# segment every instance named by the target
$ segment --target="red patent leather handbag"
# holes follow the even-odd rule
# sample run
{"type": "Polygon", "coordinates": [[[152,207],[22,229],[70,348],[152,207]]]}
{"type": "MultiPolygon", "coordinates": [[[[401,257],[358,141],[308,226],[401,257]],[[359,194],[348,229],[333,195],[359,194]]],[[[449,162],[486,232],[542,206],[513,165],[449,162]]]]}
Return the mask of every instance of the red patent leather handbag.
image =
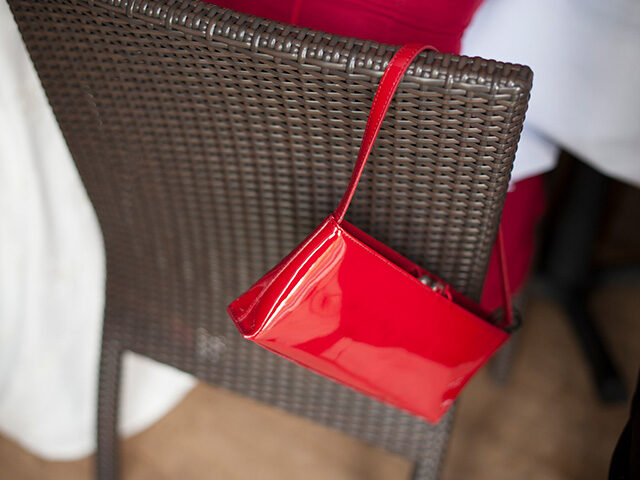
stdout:
{"type": "Polygon", "coordinates": [[[313,371],[354,389],[434,422],[442,416],[468,380],[507,339],[513,321],[505,282],[505,319],[500,326],[480,307],[425,270],[344,220],[345,215],[391,100],[405,71],[413,60],[427,46],[407,45],[399,50],[386,68],[375,96],[351,181],[336,211],[325,219],[306,240],[247,291],[229,305],[228,312],[243,336],[269,350],[313,371]]]}

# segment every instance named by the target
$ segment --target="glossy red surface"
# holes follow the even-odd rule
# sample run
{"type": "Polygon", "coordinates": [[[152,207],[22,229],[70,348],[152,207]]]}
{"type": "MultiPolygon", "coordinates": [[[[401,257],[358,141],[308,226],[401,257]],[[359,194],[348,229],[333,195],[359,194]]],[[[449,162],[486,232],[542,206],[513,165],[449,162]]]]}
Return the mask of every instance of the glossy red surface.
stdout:
{"type": "Polygon", "coordinates": [[[355,191],[376,137],[394,94],[406,69],[420,52],[430,47],[423,45],[406,45],[396,53],[385,70],[376,93],[350,182],[338,207],[301,245],[227,308],[241,333],[248,339],[290,360],[350,387],[435,422],[441,417],[473,374],[509,336],[484,319],[487,315],[480,307],[446,285],[440,286],[438,294],[417,278],[425,275],[440,282],[420,267],[383,244],[343,220],[355,191]]]}
{"type": "MultiPolygon", "coordinates": [[[[370,248],[353,235],[358,230],[349,226],[350,234],[330,216],[287,258],[229,306],[229,312],[244,337],[278,354],[327,377],[434,422],[440,418],[473,374],[507,338],[508,334],[425,286],[413,275],[370,248]]],[[[408,259],[403,265],[413,265],[408,259]]]]}

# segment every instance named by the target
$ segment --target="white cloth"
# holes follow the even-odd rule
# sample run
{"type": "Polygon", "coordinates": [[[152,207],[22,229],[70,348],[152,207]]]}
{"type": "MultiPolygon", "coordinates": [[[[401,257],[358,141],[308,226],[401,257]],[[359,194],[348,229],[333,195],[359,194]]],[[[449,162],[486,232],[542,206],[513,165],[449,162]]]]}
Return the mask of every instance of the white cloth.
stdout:
{"type": "Polygon", "coordinates": [[[543,169],[551,162],[549,145],[558,144],[603,173],[640,187],[640,2],[632,0],[488,0],[480,8],[463,40],[463,53],[530,65],[534,73],[534,83],[523,139],[516,158],[513,177],[518,178],[523,170],[543,169]]]}
{"type": "MultiPolygon", "coordinates": [[[[0,432],[45,458],[63,460],[88,455],[94,449],[97,372],[105,274],[103,246],[96,218],[5,1],[0,1],[0,195],[0,360],[0,432]]],[[[125,360],[122,399],[122,432],[129,435],[148,426],[176,403],[195,383],[187,374],[129,354],[125,360]]]]}

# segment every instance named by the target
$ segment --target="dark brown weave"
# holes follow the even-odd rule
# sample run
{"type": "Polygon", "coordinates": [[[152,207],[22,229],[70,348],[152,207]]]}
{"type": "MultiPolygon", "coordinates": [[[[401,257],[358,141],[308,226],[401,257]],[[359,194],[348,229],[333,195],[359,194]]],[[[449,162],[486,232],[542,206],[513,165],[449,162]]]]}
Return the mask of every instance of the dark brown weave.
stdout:
{"type": "MultiPolygon", "coordinates": [[[[451,415],[435,426],[327,381],[242,340],[225,313],[225,307],[308,234],[335,207],[348,181],[377,83],[396,47],[328,35],[247,16],[196,1],[148,0],[111,1],[49,0],[35,2],[9,1],[97,214],[104,234],[108,276],[99,398],[98,477],[112,480],[116,471],[115,426],[121,352],[127,348],[194,374],[200,378],[323,423],[417,461],[415,478],[435,479],[444,453],[451,415]]],[[[527,67],[429,52],[416,59],[400,87],[378,139],[348,219],[476,299],[480,293],[527,104],[532,74],[527,67]]]]}

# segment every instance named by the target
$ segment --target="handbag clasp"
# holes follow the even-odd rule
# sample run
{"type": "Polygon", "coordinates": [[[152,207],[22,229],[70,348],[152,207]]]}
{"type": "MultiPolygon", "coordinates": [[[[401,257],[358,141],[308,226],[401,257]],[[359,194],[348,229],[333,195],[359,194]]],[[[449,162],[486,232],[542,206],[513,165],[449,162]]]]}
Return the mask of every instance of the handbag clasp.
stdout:
{"type": "Polygon", "coordinates": [[[433,278],[428,275],[423,275],[417,278],[421,283],[429,288],[435,292],[450,299],[451,299],[451,296],[447,286],[442,282],[433,278]]]}

